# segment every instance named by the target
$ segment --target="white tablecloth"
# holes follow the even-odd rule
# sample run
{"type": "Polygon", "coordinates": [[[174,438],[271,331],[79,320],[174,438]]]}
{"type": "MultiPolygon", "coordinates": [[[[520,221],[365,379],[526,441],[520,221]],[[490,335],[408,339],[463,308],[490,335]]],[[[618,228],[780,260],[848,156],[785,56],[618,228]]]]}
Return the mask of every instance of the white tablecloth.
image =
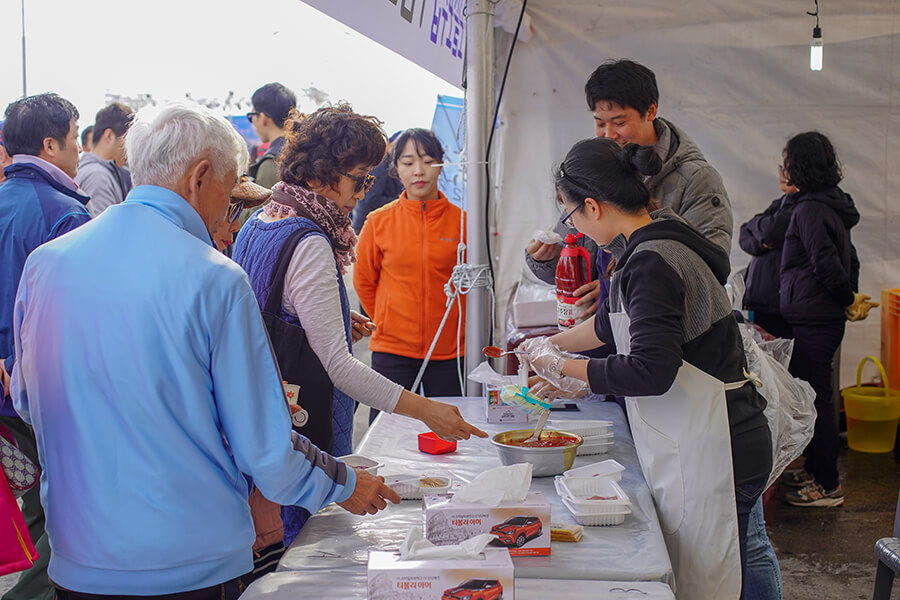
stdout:
{"type": "MultiPolygon", "coordinates": [[[[353,600],[366,600],[366,571],[364,566],[343,570],[288,571],[272,573],[261,578],[249,586],[240,600],[302,600],[306,599],[353,600]]],[[[622,582],[566,581],[563,594],[558,580],[531,579],[515,579],[515,600],[545,600],[564,597],[568,600],[676,600],[667,584],[657,582],[622,582]]]]}
{"type": "MultiPolygon", "coordinates": [[[[554,412],[552,418],[606,419],[612,421],[615,441],[608,454],[576,458],[575,467],[612,457],[626,467],[621,484],[631,499],[633,514],[627,516],[623,525],[611,527],[585,527],[581,543],[553,543],[551,557],[523,557],[514,559],[517,579],[627,581],[653,581],[671,583],[672,570],[648,488],[643,478],[622,410],[614,402],[582,401],[578,412],[554,412]]],[[[311,518],[279,563],[278,571],[310,571],[310,581],[324,575],[315,571],[365,570],[369,549],[397,549],[410,526],[422,524],[422,501],[404,501],[373,516],[354,516],[335,506],[324,509],[311,518]]],[[[469,481],[482,471],[501,465],[495,450],[488,440],[476,439],[460,442],[456,452],[437,456],[421,453],[417,446],[417,434],[428,430],[421,422],[405,417],[382,413],[361,442],[356,452],[385,464],[380,473],[448,472],[456,481],[469,481]]],[[[458,405],[465,418],[491,434],[524,427],[515,424],[493,425],[486,424],[481,398],[445,399],[458,405]]],[[[555,492],[552,477],[533,479],[531,490],[543,492],[551,503],[553,523],[575,523],[555,492]]],[[[337,598],[358,596],[329,596],[337,598]]]]}

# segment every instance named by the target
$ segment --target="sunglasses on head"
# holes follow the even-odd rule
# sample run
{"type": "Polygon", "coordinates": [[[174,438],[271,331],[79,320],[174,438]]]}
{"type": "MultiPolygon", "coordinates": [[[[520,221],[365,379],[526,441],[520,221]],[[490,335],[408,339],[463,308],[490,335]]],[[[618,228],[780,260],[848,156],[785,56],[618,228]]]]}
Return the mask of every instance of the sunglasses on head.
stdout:
{"type": "Polygon", "coordinates": [[[355,182],[354,193],[359,193],[363,191],[368,192],[372,187],[376,178],[374,175],[368,174],[364,176],[357,176],[342,172],[340,174],[349,178],[355,182]]]}

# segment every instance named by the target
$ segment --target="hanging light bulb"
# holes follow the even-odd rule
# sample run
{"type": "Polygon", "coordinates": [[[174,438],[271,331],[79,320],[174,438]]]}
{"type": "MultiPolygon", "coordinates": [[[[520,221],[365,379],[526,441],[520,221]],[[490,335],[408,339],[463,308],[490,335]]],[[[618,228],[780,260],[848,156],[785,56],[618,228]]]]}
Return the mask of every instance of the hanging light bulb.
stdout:
{"type": "Polygon", "coordinates": [[[818,0],[815,0],[816,12],[811,12],[807,11],[807,14],[816,18],[816,23],[814,27],[810,47],[810,67],[811,71],[821,71],[823,64],[823,44],[822,31],[819,25],[819,9],[818,0]]]}
{"type": "Polygon", "coordinates": [[[810,46],[810,69],[813,71],[821,71],[823,66],[823,41],[821,28],[817,26],[813,30],[813,34],[810,46]]]}

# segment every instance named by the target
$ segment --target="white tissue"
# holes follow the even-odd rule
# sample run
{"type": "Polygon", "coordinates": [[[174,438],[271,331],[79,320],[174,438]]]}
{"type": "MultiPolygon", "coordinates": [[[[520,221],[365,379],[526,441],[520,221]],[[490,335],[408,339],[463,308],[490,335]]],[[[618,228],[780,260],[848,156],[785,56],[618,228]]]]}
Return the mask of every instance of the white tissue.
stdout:
{"type": "Polygon", "coordinates": [[[493,534],[481,534],[465,540],[457,545],[436,546],[425,538],[421,527],[413,526],[409,530],[399,550],[401,560],[452,559],[473,559],[479,556],[488,543],[496,538],[493,534]]]}
{"type": "Polygon", "coordinates": [[[563,240],[562,236],[554,231],[544,230],[536,230],[531,238],[546,244],[557,244],[562,242],[563,240]]]}
{"type": "Polygon", "coordinates": [[[514,465],[499,467],[481,473],[470,483],[454,490],[451,502],[474,502],[494,506],[504,501],[519,502],[524,500],[531,486],[533,464],[529,463],[522,463],[514,465]]]}

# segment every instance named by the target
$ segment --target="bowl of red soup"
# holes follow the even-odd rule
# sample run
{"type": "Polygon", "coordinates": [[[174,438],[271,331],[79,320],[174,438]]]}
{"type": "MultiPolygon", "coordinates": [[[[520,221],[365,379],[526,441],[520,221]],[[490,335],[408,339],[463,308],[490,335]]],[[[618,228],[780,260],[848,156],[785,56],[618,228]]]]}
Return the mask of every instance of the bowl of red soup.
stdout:
{"type": "Polygon", "coordinates": [[[510,465],[528,462],[533,465],[532,475],[537,477],[558,475],[571,468],[575,458],[577,449],[583,442],[583,438],[579,435],[562,431],[544,430],[536,441],[527,441],[533,434],[533,429],[521,429],[494,434],[490,442],[496,447],[502,464],[510,465]]]}

